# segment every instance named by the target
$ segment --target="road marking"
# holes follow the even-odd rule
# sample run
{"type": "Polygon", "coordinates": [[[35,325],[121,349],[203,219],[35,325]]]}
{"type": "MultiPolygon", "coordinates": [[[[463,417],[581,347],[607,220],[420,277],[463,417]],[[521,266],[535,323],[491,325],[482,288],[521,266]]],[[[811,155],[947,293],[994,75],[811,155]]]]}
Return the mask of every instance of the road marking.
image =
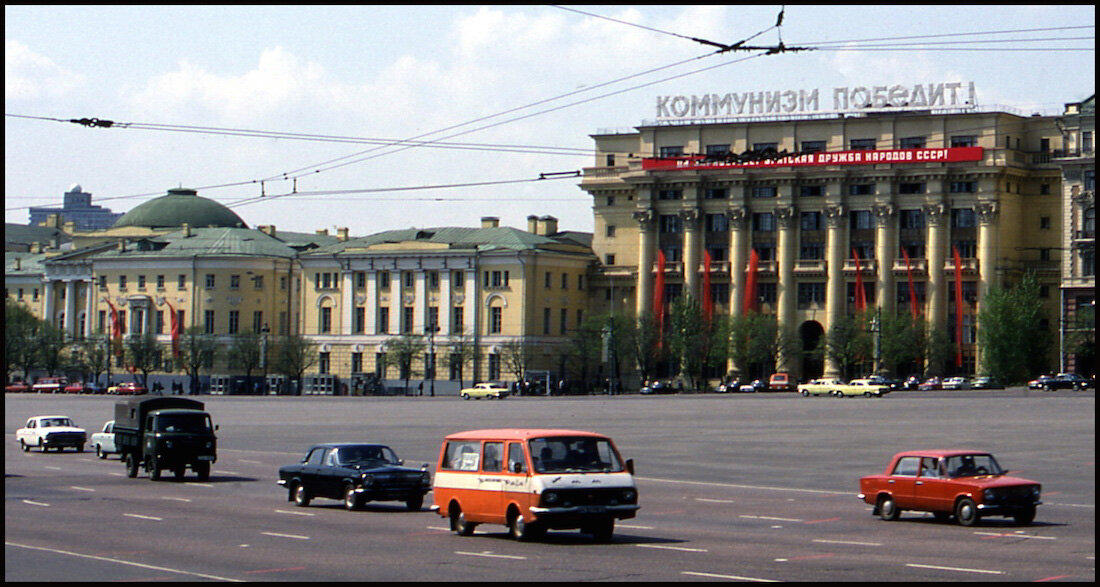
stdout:
{"type": "Polygon", "coordinates": [[[56,549],[33,546],[5,541],[5,545],[8,546],[53,553],[101,561],[110,562],[152,570],[187,575],[206,579],[235,582],[245,582],[243,580],[212,575],[162,567],[128,561],[100,556],[84,554],[56,549]]]}
{"type": "Polygon", "coordinates": [[[163,521],[163,518],[129,513],[124,513],[123,516],[153,521],[163,521]]]}
{"type": "Polygon", "coordinates": [[[42,507],[50,507],[50,504],[41,502],[38,502],[30,500],[24,499],[23,502],[24,503],[31,505],[42,507]]]}
{"type": "Polygon", "coordinates": [[[989,570],[983,569],[963,568],[934,565],[927,565],[921,564],[909,563],[905,566],[916,568],[965,572],[984,574],[1004,574],[1004,571],[989,570]]]}
{"type": "Polygon", "coordinates": [[[770,521],[798,522],[804,521],[800,519],[795,519],[787,518],[766,516],[746,515],[741,515],[738,517],[749,519],[756,519],[770,521]]]}
{"type": "Polygon", "coordinates": [[[79,486],[70,486],[70,488],[79,491],[91,492],[95,492],[96,490],[92,488],[81,487],[79,486]]]}
{"type": "Polygon", "coordinates": [[[830,558],[835,555],[831,553],[822,553],[824,554],[809,555],[787,558],[778,558],[773,560],[776,562],[786,562],[802,560],[807,560],[825,558],[830,558]]]}
{"type": "Polygon", "coordinates": [[[839,540],[818,539],[814,539],[811,541],[816,543],[835,544],[856,545],[863,546],[883,546],[882,543],[870,542],[851,541],[839,540]]]}
{"type": "Polygon", "coordinates": [[[1007,533],[985,532],[974,532],[974,534],[987,537],[988,538],[1001,538],[999,537],[1012,538],[1039,539],[1052,540],[1056,540],[1058,537],[1046,536],[1028,535],[1020,533],[1007,533]]]}
{"type": "Polygon", "coordinates": [[[702,577],[724,579],[755,582],[780,582],[777,580],[740,576],[719,574],[700,572],[684,571],[680,574],[702,577]]]}
{"type": "Polygon", "coordinates": [[[655,527],[648,526],[619,524],[618,523],[617,528],[635,529],[640,530],[653,530],[655,527]]]}
{"type": "Polygon", "coordinates": [[[178,501],[188,503],[189,503],[193,500],[187,498],[173,497],[162,497],[161,499],[165,500],[178,501]]]}
{"type": "Polygon", "coordinates": [[[527,557],[523,556],[507,555],[495,554],[490,551],[484,551],[479,553],[460,551],[455,551],[455,554],[470,556],[475,556],[491,558],[500,558],[518,560],[527,560],[527,557]]]}
{"type": "Polygon", "coordinates": [[[721,503],[726,504],[735,503],[735,500],[718,499],[702,498],[695,498],[694,497],[695,501],[711,503],[721,503]]]}
{"type": "Polygon", "coordinates": [[[302,540],[310,540],[310,537],[306,536],[287,534],[276,533],[270,532],[261,532],[261,534],[274,537],[288,538],[302,540]]]}
{"type": "Polygon", "coordinates": [[[673,550],[687,552],[708,552],[708,550],[704,549],[664,545],[644,544],[637,544],[638,547],[660,549],[673,550]]]}
{"type": "Polygon", "coordinates": [[[301,511],[279,510],[275,510],[276,513],[289,514],[293,515],[306,516],[315,516],[316,514],[309,512],[301,511]]]}

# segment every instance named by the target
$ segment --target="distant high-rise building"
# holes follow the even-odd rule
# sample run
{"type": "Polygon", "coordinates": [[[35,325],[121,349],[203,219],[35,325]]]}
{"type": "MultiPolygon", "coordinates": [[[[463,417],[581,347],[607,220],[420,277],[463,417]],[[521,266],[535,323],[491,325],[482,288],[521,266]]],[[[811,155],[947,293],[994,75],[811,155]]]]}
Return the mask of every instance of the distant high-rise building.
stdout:
{"type": "Polygon", "coordinates": [[[63,217],[63,222],[74,222],[77,229],[82,230],[96,230],[110,228],[123,214],[114,212],[101,206],[91,204],[91,193],[84,192],[79,184],[74,184],[64,195],[62,208],[50,207],[33,207],[29,208],[30,220],[30,225],[35,226],[47,221],[48,217],[55,214],[63,217]]]}

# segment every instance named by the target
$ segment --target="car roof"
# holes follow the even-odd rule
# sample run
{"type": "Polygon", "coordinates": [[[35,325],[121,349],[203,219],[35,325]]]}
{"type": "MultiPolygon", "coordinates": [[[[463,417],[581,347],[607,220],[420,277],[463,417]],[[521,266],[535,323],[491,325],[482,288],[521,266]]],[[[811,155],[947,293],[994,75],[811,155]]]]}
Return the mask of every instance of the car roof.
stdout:
{"type": "Polygon", "coordinates": [[[366,446],[387,447],[387,445],[378,443],[347,442],[346,442],[334,442],[330,443],[323,443],[312,445],[310,449],[311,450],[318,448],[338,448],[366,446]]]}
{"type": "Polygon", "coordinates": [[[584,436],[600,438],[606,438],[605,435],[591,432],[567,429],[519,428],[507,428],[505,429],[490,429],[474,430],[450,434],[446,436],[446,440],[480,440],[484,439],[501,440],[528,440],[534,438],[562,436],[584,436]]]}
{"type": "Polygon", "coordinates": [[[947,457],[971,454],[992,454],[988,451],[980,450],[954,449],[934,449],[930,450],[919,450],[899,452],[894,457],[913,456],[947,457]]]}

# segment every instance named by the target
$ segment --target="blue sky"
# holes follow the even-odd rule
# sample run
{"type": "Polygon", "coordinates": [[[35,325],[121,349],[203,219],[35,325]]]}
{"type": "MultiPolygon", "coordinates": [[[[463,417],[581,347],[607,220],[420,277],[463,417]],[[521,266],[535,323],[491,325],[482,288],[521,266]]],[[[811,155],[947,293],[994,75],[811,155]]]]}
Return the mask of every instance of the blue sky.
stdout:
{"type": "Polygon", "coordinates": [[[824,103],[834,87],[974,81],[980,103],[1051,115],[1095,92],[1095,8],[1091,6],[786,6],[782,28],[773,28],[781,6],[476,6],[5,6],[5,222],[26,223],[28,206],[59,204],[64,190],[77,183],[94,195],[92,201],[123,212],[176,186],[199,188],[200,194],[230,205],[251,225],[274,224],[282,230],[306,231],[347,226],[354,235],[414,226],[477,225],[481,216],[499,216],[503,224],[524,228],[529,214],[557,216],[562,229],[592,231],[591,204],[575,178],[534,181],[540,174],[577,170],[594,163],[589,135],[610,128],[630,128],[655,117],[657,96],[817,88],[824,103]],[[752,44],[795,46],[854,40],[861,50],[823,50],[744,59],[748,54],[709,55],[713,49],[684,37],[731,43],[765,31],[752,44]],[[575,95],[426,138],[491,126],[446,140],[454,146],[366,152],[376,145],[334,141],[333,137],[383,140],[408,139],[571,93],[575,95]],[[168,131],[186,126],[316,135],[326,141],[168,131]],[[92,117],[137,125],[106,129],[25,117],[68,119],[92,117]],[[687,64],[597,89],[599,84],[697,57],[687,64]],[[643,87],[647,83],[713,66],[711,70],[643,87]]]}

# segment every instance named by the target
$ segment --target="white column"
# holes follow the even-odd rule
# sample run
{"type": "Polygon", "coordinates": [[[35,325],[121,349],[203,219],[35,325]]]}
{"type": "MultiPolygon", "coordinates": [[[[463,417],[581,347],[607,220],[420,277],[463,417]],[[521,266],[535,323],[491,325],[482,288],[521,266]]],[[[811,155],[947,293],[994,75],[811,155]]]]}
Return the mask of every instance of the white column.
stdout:
{"type": "Polygon", "coordinates": [[[75,337],[75,332],[76,296],[75,280],[70,280],[65,282],[65,311],[63,328],[66,338],[70,339],[75,337]]]}
{"type": "Polygon", "coordinates": [[[378,287],[377,283],[378,273],[374,272],[367,275],[366,282],[365,320],[364,331],[365,334],[374,334],[376,330],[378,306],[378,287]]]}
{"type": "Polygon", "coordinates": [[[354,272],[349,270],[343,273],[342,295],[341,304],[342,314],[341,327],[337,333],[343,335],[351,334],[353,330],[354,311],[355,303],[354,280],[354,272]]]}

